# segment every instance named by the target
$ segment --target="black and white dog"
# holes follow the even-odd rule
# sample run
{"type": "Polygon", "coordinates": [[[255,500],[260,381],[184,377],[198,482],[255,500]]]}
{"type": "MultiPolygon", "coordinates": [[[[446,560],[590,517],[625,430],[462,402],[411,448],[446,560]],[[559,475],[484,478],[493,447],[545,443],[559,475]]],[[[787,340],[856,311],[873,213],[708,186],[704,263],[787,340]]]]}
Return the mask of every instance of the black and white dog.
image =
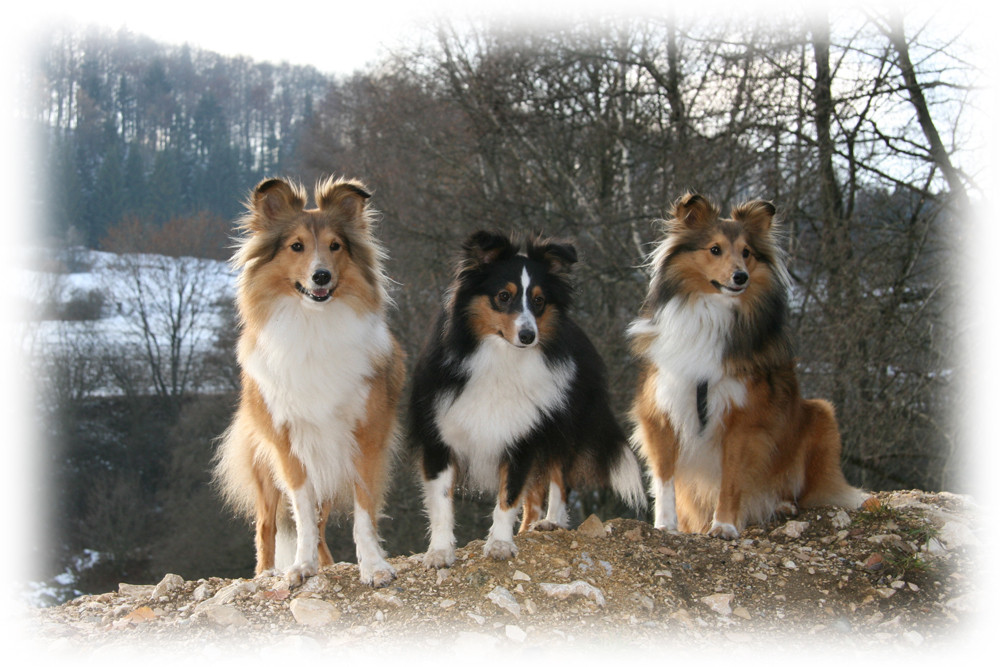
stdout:
{"type": "Polygon", "coordinates": [[[430,543],[423,562],[429,567],[447,567],[455,561],[453,491],[460,478],[472,489],[497,492],[497,502],[484,554],[500,560],[515,556],[514,525],[522,503],[524,507],[520,530],[567,527],[566,499],[569,487],[594,485],[609,486],[631,506],[638,509],[646,505],[641,468],[610,407],[605,367],[594,346],[569,315],[572,291],[568,273],[578,254],[571,243],[529,238],[523,253],[514,239],[482,230],[468,237],[435,328],[416,365],[410,407],[411,442],[421,453],[426,507],[430,523],[430,543]],[[549,504],[544,519],[539,519],[546,492],[549,504]]]}

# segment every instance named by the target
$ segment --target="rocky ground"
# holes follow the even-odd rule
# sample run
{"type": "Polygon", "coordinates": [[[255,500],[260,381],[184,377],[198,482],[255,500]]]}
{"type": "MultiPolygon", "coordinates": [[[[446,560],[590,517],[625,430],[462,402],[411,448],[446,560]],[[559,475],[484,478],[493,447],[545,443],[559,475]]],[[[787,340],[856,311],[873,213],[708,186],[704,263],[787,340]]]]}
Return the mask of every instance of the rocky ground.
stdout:
{"type": "Polygon", "coordinates": [[[881,647],[916,656],[964,643],[982,607],[975,580],[979,525],[974,503],[962,496],[905,491],[878,494],[877,501],[854,513],[828,507],[747,530],[733,542],[703,536],[663,533],[640,521],[617,519],[604,523],[592,516],[575,529],[517,536],[518,555],[510,563],[486,560],[479,540],[459,550],[455,566],[438,571],[424,569],[419,555],[390,558],[399,578],[378,591],[360,584],[355,564],[337,563],[292,591],[281,578],[184,580],[168,573],[156,587],[121,584],[117,592],[81,597],[57,607],[31,611],[33,632],[53,655],[76,656],[109,651],[198,651],[209,657],[234,649],[255,654],[292,648],[341,655],[386,651],[410,657],[450,652],[489,656],[501,650],[536,656],[559,650],[592,657],[608,650],[643,650],[656,646],[713,650],[724,656],[739,649],[789,651],[827,647],[862,652],[881,647]]]}

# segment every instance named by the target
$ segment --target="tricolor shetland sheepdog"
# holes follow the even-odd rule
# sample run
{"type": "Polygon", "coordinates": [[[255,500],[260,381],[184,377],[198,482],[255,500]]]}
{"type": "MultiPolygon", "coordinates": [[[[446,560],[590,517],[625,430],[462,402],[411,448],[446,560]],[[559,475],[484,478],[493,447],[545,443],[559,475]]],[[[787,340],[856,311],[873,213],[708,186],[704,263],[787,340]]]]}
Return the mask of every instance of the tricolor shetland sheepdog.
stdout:
{"type": "Polygon", "coordinates": [[[752,201],[733,208],[730,219],[720,219],[718,208],[700,195],[688,193],[674,204],[673,219],[666,222],[666,235],[651,255],[652,278],[641,316],[629,327],[635,349],[644,364],[633,412],[636,423],[635,439],[648,465],[655,502],[655,526],[661,529],[702,532],[732,540],[749,524],[766,521],[777,512],[794,512],[796,506],[837,505],[855,509],[867,495],[847,483],[840,467],[841,442],[832,406],[826,401],[801,399],[786,322],[789,279],[774,231],[775,206],[765,201],[752,201]]]}
{"type": "Polygon", "coordinates": [[[397,405],[404,378],[403,353],[386,325],[387,293],[382,264],[385,253],[371,233],[373,213],[368,207],[369,192],[358,182],[328,179],[316,185],[316,208],[306,208],[306,195],[301,186],[278,179],[263,180],[250,195],[233,264],[239,271],[237,305],[241,329],[237,352],[242,371],[242,392],[238,409],[217,453],[216,479],[227,502],[256,521],[256,574],[276,574],[275,564],[295,586],[333,561],[323,533],[330,509],[353,504],[355,545],[362,581],[379,587],[396,577],[381,548],[376,523],[395,439],[397,405]]]}
{"type": "Polygon", "coordinates": [[[414,370],[410,417],[412,442],[421,454],[426,508],[430,523],[430,543],[423,562],[429,567],[446,567],[455,561],[453,491],[461,476],[472,489],[497,492],[497,502],[484,554],[500,560],[516,555],[513,530],[520,507],[524,507],[519,531],[567,526],[566,500],[569,486],[596,484],[609,485],[634,508],[646,505],[641,468],[611,410],[604,366],[594,346],[569,315],[572,288],[568,272],[577,259],[576,249],[567,243],[531,238],[524,251],[510,238],[481,230],[465,240],[462,255],[433,332],[414,370]],[[540,507],[548,493],[547,513],[542,520],[540,507]]]}

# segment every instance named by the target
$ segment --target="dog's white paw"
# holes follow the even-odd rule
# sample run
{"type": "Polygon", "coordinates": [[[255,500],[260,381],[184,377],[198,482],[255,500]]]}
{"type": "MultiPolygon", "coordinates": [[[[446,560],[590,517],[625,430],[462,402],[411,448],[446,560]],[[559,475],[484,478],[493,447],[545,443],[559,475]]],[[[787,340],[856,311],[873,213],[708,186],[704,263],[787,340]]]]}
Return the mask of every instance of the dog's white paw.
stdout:
{"type": "Polygon", "coordinates": [[[294,564],[286,571],[285,575],[290,587],[296,587],[302,585],[310,577],[315,576],[318,572],[318,563],[315,561],[306,561],[304,562],[298,562],[294,564]]]}
{"type": "Polygon", "coordinates": [[[508,560],[517,555],[518,551],[516,545],[511,541],[496,540],[491,537],[484,546],[483,551],[484,556],[497,560],[508,560]]]}
{"type": "Polygon", "coordinates": [[[784,516],[796,516],[798,513],[798,509],[795,503],[790,501],[780,501],[775,508],[775,513],[784,516]]]}
{"type": "Polygon", "coordinates": [[[557,522],[546,519],[542,519],[537,521],[530,526],[530,530],[541,531],[552,531],[566,528],[566,527],[557,522]]]}
{"type": "Polygon", "coordinates": [[[735,539],[739,536],[739,532],[734,525],[727,523],[723,523],[713,520],[712,525],[709,531],[710,536],[718,537],[729,540],[735,539]]]}
{"type": "Polygon", "coordinates": [[[362,583],[370,585],[374,588],[380,588],[385,586],[392,582],[396,577],[396,572],[392,566],[383,559],[372,564],[366,563],[361,565],[360,570],[360,578],[362,583]]]}
{"type": "Polygon", "coordinates": [[[428,549],[423,558],[424,567],[437,569],[449,567],[455,562],[455,553],[453,548],[445,549],[428,549]]]}
{"type": "Polygon", "coordinates": [[[282,572],[276,568],[270,568],[272,569],[265,570],[255,575],[255,578],[263,578],[278,577],[282,576],[282,572]]]}

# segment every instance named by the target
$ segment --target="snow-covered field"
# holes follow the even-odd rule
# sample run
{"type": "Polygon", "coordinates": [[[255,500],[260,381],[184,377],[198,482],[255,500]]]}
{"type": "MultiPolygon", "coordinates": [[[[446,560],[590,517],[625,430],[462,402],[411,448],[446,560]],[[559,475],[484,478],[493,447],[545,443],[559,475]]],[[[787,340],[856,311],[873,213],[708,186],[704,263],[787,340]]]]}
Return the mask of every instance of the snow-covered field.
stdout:
{"type": "MultiPolygon", "coordinates": [[[[188,257],[175,258],[158,255],[121,255],[78,248],[70,248],[55,252],[41,248],[31,248],[14,271],[13,296],[21,306],[25,316],[21,331],[22,350],[37,364],[56,364],[71,357],[102,354],[123,357],[158,354],[167,360],[172,351],[196,357],[209,351],[220,328],[226,324],[225,310],[233,301],[235,276],[226,262],[188,257]]],[[[110,384],[97,389],[98,393],[115,393],[115,387],[110,384]]]]}

